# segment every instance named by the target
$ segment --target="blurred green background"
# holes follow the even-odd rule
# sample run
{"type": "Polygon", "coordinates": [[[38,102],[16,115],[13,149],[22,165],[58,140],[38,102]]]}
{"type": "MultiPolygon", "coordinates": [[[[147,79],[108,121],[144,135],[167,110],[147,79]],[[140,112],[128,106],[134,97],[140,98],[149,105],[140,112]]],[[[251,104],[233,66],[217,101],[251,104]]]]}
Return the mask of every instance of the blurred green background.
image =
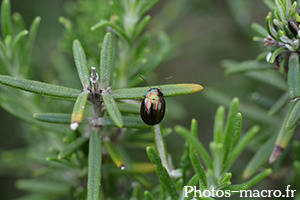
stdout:
{"type": "MultiPolygon", "coordinates": [[[[200,83],[204,88],[215,88],[225,93],[231,98],[237,96],[242,101],[251,101],[250,97],[253,92],[258,92],[270,97],[278,97],[281,93],[239,75],[226,77],[219,63],[224,59],[231,59],[239,61],[253,59],[263,48],[261,44],[253,42],[252,37],[256,34],[250,27],[251,22],[256,22],[264,26],[265,17],[269,10],[260,0],[161,0],[150,12],[152,19],[146,28],[152,32],[157,32],[163,30],[169,35],[171,42],[171,50],[167,58],[155,72],[155,77],[152,73],[146,78],[150,86],[159,83],[168,76],[174,77],[167,83],[200,83]]],[[[53,65],[55,57],[50,55],[59,48],[57,44],[62,38],[64,28],[57,19],[61,16],[66,16],[65,7],[76,1],[64,0],[11,0],[12,12],[18,11],[24,17],[27,28],[36,16],[42,17],[33,54],[33,64],[36,70],[30,78],[47,82],[53,80],[56,76],[53,65]]],[[[218,106],[205,99],[201,92],[193,95],[179,97],[167,98],[167,113],[163,122],[163,127],[173,127],[178,124],[189,127],[192,118],[196,118],[199,124],[199,139],[207,147],[208,142],[212,140],[214,114],[218,106]]],[[[1,151],[16,149],[26,146],[25,132],[29,129],[27,125],[11,116],[0,108],[1,127],[0,142],[1,151]]],[[[5,171],[0,171],[0,200],[11,199],[20,196],[22,192],[14,189],[14,183],[19,172],[5,171]]],[[[168,151],[173,155],[174,164],[177,164],[183,148],[183,139],[175,133],[166,138],[168,151]]],[[[231,171],[233,175],[233,183],[243,182],[241,175],[245,165],[251,158],[252,152],[246,152],[238,160],[231,171]]],[[[255,188],[270,188],[275,189],[279,183],[269,180],[264,181],[255,188]]],[[[244,131],[256,122],[245,119],[243,127],[244,131]]],[[[72,56],[66,53],[61,52],[75,68],[72,56]]],[[[23,178],[28,175],[22,174],[23,178]]]]}

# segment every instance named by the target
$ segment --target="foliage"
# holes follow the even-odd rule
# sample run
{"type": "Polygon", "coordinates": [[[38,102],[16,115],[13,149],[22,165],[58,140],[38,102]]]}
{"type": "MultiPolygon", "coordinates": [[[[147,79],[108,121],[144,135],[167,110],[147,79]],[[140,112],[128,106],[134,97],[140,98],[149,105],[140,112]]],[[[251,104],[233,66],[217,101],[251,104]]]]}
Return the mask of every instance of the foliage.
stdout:
{"type": "MultiPolygon", "coordinates": [[[[151,127],[143,123],[139,116],[140,109],[138,100],[148,91],[149,87],[135,87],[142,81],[137,74],[147,75],[159,66],[170,50],[169,36],[162,31],[153,37],[145,28],[151,19],[150,15],[145,15],[159,0],[119,1],[113,0],[109,2],[91,0],[87,1],[69,2],[65,9],[71,18],[60,17],[58,21],[66,27],[63,37],[59,42],[60,49],[65,52],[72,53],[81,86],[77,85],[68,61],[58,51],[52,55],[55,68],[60,77],[50,83],[32,80],[34,66],[31,62],[31,52],[40,21],[39,17],[35,18],[28,32],[23,25],[21,15],[16,15],[11,23],[10,0],[3,0],[1,7],[1,21],[2,39],[0,45],[0,106],[9,113],[30,125],[28,147],[14,151],[7,151],[3,153],[0,161],[2,170],[11,171],[22,168],[21,172],[26,174],[31,173],[31,177],[24,176],[15,183],[18,189],[28,191],[27,195],[18,199],[105,199],[109,198],[136,199],[184,199],[185,186],[196,186],[198,182],[201,191],[212,189],[235,191],[249,188],[263,179],[271,173],[272,169],[267,169],[243,184],[231,185],[229,169],[259,130],[259,126],[254,126],[240,138],[242,131],[242,115],[238,112],[239,102],[236,97],[231,101],[226,124],[225,123],[225,109],[222,105],[217,110],[214,128],[214,141],[209,144],[211,157],[198,138],[197,121],[193,118],[190,131],[178,124],[174,130],[186,140],[183,154],[176,170],[172,161],[172,155],[168,154],[164,137],[172,132],[172,128],[164,128],[159,124],[151,127]],[[140,160],[131,154],[128,147],[146,150],[150,162],[140,160]],[[161,184],[156,186],[153,177],[147,175],[155,171],[161,184]],[[98,11],[99,4],[103,12],[98,11]]],[[[168,84],[161,86],[164,97],[193,94],[204,89],[198,84],[168,84]]],[[[298,119],[297,103],[292,110],[291,105],[284,122],[293,124],[288,132],[282,125],[277,140],[281,147],[287,144],[293,134],[294,126],[298,119]]],[[[296,42],[287,41],[287,45],[276,53],[289,56],[289,65],[298,66],[297,56],[285,52],[297,47],[296,42]]],[[[254,158],[245,170],[253,170],[243,175],[248,178],[257,172],[258,166],[253,166],[254,158]]],[[[298,79],[293,76],[290,80],[290,96],[294,97],[297,89],[293,85],[298,79]]],[[[290,5],[286,3],[284,7],[288,17],[294,16],[295,12],[286,11],[288,7],[295,9],[296,4],[290,5]]],[[[278,111],[286,102],[285,95],[272,112],[278,111]]],[[[275,81],[269,83],[284,90],[284,81],[275,81]]],[[[258,67],[254,68],[245,65],[247,70],[258,70],[258,67]]],[[[272,124],[278,120],[268,119],[266,123],[272,124]]],[[[208,96],[214,96],[213,91],[208,89],[208,96]]],[[[245,113],[251,117],[250,109],[245,109],[245,113]]],[[[271,69],[270,65],[263,65],[263,69],[271,69]]],[[[229,70],[236,72],[241,70],[236,67],[229,70]]],[[[260,156],[256,162],[263,162],[260,156]]],[[[282,10],[278,10],[280,19],[282,10]]],[[[294,167],[299,167],[296,161],[294,167]]],[[[281,4],[276,4],[278,9],[281,4]]],[[[262,121],[264,116],[259,116],[262,121]]]]}
{"type": "MultiPolygon", "coordinates": [[[[266,0],[263,2],[272,10],[268,14],[265,20],[265,28],[255,22],[250,26],[260,35],[254,37],[253,40],[264,43],[264,51],[257,56],[255,60],[251,60],[240,62],[229,60],[225,60],[221,63],[225,69],[225,74],[230,75],[237,74],[241,74],[260,83],[266,84],[281,92],[281,96],[273,101],[267,110],[257,106],[253,107],[260,113],[260,121],[267,125],[262,131],[267,135],[269,134],[269,138],[260,142],[260,146],[244,171],[243,176],[247,178],[253,175],[259,167],[264,165],[267,161],[271,164],[278,160],[274,167],[278,170],[284,166],[283,161],[288,154],[299,154],[292,150],[288,145],[295,131],[297,125],[300,119],[299,112],[299,85],[300,81],[299,66],[299,25],[300,21],[299,12],[299,1],[281,0],[270,1],[266,0]],[[271,116],[274,120],[270,120],[271,116]]],[[[255,118],[254,112],[249,111],[249,102],[242,111],[248,117],[255,118]]],[[[264,98],[263,94],[256,93],[255,101],[261,104],[264,98]]],[[[216,97],[216,91],[213,90],[204,95],[211,99],[216,97]]],[[[298,162],[298,158],[293,159],[294,165],[290,167],[297,171],[295,167],[298,162]]],[[[297,146],[298,142],[296,139],[292,145],[297,146]]]]}

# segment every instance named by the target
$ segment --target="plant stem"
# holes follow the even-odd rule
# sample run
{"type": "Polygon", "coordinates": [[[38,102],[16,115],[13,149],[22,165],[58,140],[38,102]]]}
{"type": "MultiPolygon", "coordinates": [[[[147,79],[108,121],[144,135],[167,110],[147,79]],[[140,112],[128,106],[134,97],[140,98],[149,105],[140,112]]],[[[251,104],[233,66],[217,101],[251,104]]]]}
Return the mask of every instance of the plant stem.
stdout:
{"type": "Polygon", "coordinates": [[[155,124],[153,128],[155,135],[155,139],[156,147],[162,161],[162,165],[167,169],[168,173],[170,173],[169,170],[167,159],[167,152],[166,152],[164,140],[163,140],[161,131],[160,126],[158,123],[156,126],[155,124]]]}
{"type": "Polygon", "coordinates": [[[99,95],[100,93],[99,86],[100,88],[99,81],[99,77],[97,73],[96,74],[96,69],[95,67],[91,67],[92,72],[90,76],[90,80],[92,84],[92,93],[96,95],[99,95]]]}
{"type": "Polygon", "coordinates": [[[97,119],[102,116],[101,107],[102,102],[100,98],[100,90],[99,77],[97,73],[96,74],[96,69],[95,67],[91,67],[92,72],[90,76],[90,80],[92,84],[92,99],[89,100],[92,102],[93,110],[93,119],[97,119]]]}
{"type": "Polygon", "coordinates": [[[101,102],[94,102],[92,103],[93,109],[93,119],[97,120],[97,119],[101,117],[101,112],[102,114],[101,109],[101,102]]]}

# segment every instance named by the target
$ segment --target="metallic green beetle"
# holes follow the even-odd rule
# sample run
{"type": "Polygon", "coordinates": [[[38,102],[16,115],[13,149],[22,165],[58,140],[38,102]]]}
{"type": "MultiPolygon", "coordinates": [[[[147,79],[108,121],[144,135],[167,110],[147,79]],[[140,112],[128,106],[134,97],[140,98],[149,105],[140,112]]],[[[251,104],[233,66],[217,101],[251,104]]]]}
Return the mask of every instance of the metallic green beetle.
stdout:
{"type": "Polygon", "coordinates": [[[150,89],[144,96],[143,100],[142,101],[140,113],[141,117],[144,122],[145,123],[149,125],[155,125],[161,122],[164,117],[166,104],[165,102],[163,93],[161,91],[160,87],[164,82],[173,77],[169,77],[164,80],[158,87],[159,88],[151,88],[144,78],[140,75],[139,75],[149,87],[150,89]]]}

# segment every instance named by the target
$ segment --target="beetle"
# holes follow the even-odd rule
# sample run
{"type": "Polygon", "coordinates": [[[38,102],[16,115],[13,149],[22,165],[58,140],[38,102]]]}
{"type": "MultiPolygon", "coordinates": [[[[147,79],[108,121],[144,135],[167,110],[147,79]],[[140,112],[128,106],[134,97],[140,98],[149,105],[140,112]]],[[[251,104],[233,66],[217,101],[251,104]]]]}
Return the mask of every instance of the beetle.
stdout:
{"type": "Polygon", "coordinates": [[[163,93],[161,91],[160,87],[164,82],[173,77],[168,77],[162,81],[162,83],[157,87],[159,88],[151,88],[145,79],[140,75],[139,75],[149,87],[150,89],[144,96],[142,100],[140,112],[141,117],[144,123],[148,125],[155,125],[160,123],[164,117],[166,104],[165,102],[163,93]]]}

